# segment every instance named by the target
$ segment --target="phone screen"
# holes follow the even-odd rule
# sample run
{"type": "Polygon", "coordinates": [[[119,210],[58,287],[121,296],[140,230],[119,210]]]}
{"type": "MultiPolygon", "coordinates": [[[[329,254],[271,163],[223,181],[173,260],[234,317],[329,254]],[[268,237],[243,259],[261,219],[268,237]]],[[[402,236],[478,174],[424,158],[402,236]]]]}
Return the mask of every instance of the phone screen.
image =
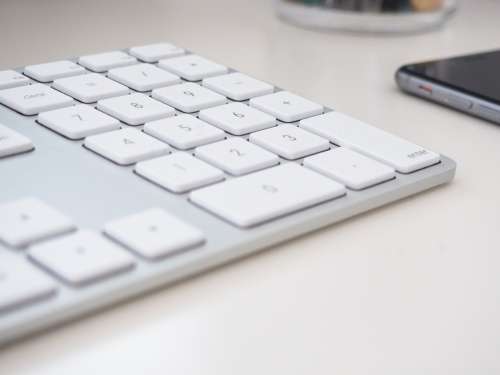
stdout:
{"type": "Polygon", "coordinates": [[[409,65],[404,68],[415,75],[455,89],[480,98],[500,104],[500,50],[478,54],[451,58],[409,65]]]}

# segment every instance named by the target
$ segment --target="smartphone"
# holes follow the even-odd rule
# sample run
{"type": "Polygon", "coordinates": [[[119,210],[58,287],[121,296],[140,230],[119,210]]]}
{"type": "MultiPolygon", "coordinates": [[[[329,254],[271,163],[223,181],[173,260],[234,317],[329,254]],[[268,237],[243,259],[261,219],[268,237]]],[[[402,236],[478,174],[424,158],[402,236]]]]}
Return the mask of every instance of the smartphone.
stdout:
{"type": "Polygon", "coordinates": [[[396,74],[396,80],[400,88],[404,91],[412,94],[487,120],[495,123],[500,124],[500,50],[486,52],[406,65],[400,68],[396,74]]]}

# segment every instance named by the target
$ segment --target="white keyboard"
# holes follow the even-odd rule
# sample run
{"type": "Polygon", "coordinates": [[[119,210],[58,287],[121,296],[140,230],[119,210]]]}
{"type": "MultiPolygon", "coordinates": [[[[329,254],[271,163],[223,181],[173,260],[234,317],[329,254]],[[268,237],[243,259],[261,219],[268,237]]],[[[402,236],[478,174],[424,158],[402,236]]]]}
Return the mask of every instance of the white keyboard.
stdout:
{"type": "Polygon", "coordinates": [[[0,345],[241,257],[277,243],[452,180],[456,165],[451,159],[307,99],[170,44],[160,43],[23,67],[19,69],[0,71],[0,235],[0,345]]]}

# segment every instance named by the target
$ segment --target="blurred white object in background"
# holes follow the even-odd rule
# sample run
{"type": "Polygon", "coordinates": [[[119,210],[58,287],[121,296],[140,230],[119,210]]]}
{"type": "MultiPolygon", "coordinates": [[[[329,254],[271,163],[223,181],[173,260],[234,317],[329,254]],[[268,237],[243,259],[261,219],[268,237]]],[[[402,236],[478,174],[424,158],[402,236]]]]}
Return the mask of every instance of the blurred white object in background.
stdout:
{"type": "Polygon", "coordinates": [[[409,0],[405,1],[369,0],[311,0],[307,1],[291,0],[275,0],[276,11],[279,17],[298,26],[309,28],[329,30],[340,30],[360,32],[383,33],[408,33],[428,31],[441,26],[453,13],[457,7],[457,0],[409,0]]]}

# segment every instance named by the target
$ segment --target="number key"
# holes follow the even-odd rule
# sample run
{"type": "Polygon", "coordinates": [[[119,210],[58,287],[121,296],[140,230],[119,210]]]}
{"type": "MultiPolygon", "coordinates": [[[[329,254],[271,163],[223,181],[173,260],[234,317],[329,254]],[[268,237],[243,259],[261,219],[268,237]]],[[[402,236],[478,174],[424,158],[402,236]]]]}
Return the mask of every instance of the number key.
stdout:
{"type": "Polygon", "coordinates": [[[227,140],[199,147],[195,151],[196,156],[220,168],[233,175],[240,175],[252,172],[275,165],[279,163],[279,158],[275,155],[257,146],[239,138],[232,138],[227,140]]]}
{"type": "Polygon", "coordinates": [[[180,115],[147,123],[144,128],[145,132],[168,143],[177,148],[184,150],[224,139],[225,135],[223,131],[204,122],[191,115],[185,114],[180,115]]]}
{"type": "Polygon", "coordinates": [[[175,115],[175,110],[168,106],[141,93],[136,93],[134,94],[101,100],[96,104],[98,109],[130,125],[140,125],[146,122],[156,120],[165,117],[169,117],[175,115]]]}
{"type": "Polygon", "coordinates": [[[329,141],[292,125],[281,125],[276,127],[251,134],[250,141],[275,153],[287,159],[294,160],[329,149],[329,141]]]}

